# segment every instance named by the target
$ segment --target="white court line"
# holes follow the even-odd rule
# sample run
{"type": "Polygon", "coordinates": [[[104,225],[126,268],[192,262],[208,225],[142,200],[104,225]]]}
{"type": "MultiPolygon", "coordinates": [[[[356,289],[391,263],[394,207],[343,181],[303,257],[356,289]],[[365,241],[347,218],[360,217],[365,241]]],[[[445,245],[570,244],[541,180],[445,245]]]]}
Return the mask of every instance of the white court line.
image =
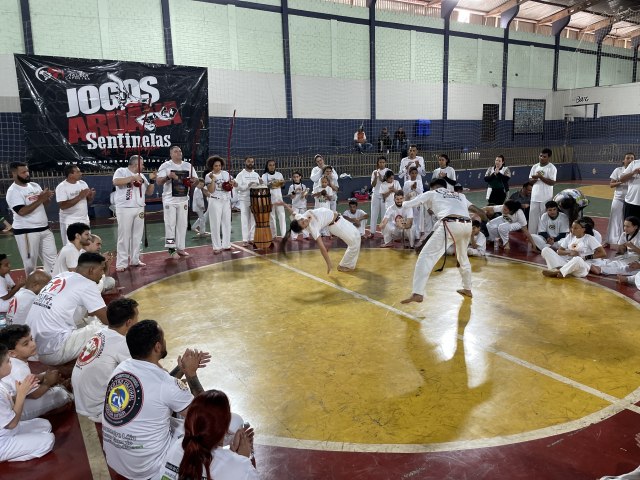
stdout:
{"type": "MultiPolygon", "coordinates": [[[[625,409],[640,414],[640,407],[633,405],[640,400],[640,388],[621,399],[608,394],[569,378],[497,349],[472,342],[477,348],[496,355],[505,360],[572,387],[611,403],[608,407],[580,419],[533,431],[485,439],[422,445],[380,444],[359,444],[344,442],[328,442],[309,440],[300,440],[284,437],[260,435],[260,441],[264,444],[294,448],[362,452],[395,452],[399,453],[445,451],[503,445],[537,439],[572,431],[603,420],[625,409]]],[[[238,246],[237,248],[291,271],[401,316],[420,323],[423,319],[354,291],[338,285],[275,259],[238,246]]],[[[457,334],[458,339],[468,341],[462,334],[457,334]]],[[[531,265],[542,267],[538,264],[531,263],[531,265]]]]}

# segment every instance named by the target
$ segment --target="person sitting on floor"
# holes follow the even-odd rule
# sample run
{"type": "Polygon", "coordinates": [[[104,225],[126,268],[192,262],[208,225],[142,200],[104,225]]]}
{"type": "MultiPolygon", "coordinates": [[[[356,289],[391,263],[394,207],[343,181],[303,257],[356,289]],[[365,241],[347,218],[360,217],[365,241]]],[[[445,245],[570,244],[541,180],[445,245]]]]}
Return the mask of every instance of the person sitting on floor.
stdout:
{"type": "Polygon", "coordinates": [[[369,216],[366,212],[358,208],[358,201],[352,198],[348,202],[349,208],[343,212],[343,218],[348,221],[352,223],[359,231],[362,238],[364,238],[366,234],[366,230],[367,220],[369,216]]]}
{"type": "Polygon", "coordinates": [[[6,318],[7,325],[16,324],[26,324],[29,312],[33,303],[37,296],[47,283],[51,280],[51,276],[43,270],[38,269],[32,272],[27,278],[25,285],[15,294],[10,303],[6,318]]]}
{"type": "Polygon", "coordinates": [[[495,213],[500,213],[502,216],[494,218],[487,223],[487,228],[489,236],[488,241],[493,242],[501,242],[505,251],[510,251],[509,238],[510,233],[516,231],[522,231],[531,245],[535,247],[535,244],[531,237],[527,228],[527,220],[521,208],[520,203],[512,200],[506,200],[503,205],[483,207],[489,217],[495,213]]]}
{"type": "MultiPolygon", "coordinates": [[[[468,256],[482,257],[486,256],[486,236],[481,232],[482,223],[478,220],[472,220],[472,232],[467,252],[468,256]]],[[[447,250],[447,255],[455,255],[455,245],[451,245],[447,250]]]]}
{"type": "Polygon", "coordinates": [[[382,230],[384,242],[381,248],[389,248],[393,246],[393,241],[399,239],[404,240],[404,236],[408,237],[410,247],[413,248],[415,240],[412,230],[414,215],[412,207],[403,207],[403,203],[405,199],[403,191],[399,190],[394,193],[394,205],[388,207],[380,226],[382,230]]]}
{"type": "Polygon", "coordinates": [[[639,260],[640,256],[640,219],[631,215],[625,219],[623,223],[623,234],[616,240],[617,250],[617,256],[613,259],[604,258],[593,262],[590,269],[590,273],[606,275],[629,275],[632,271],[640,268],[639,260]]]}
{"type": "Polygon", "coordinates": [[[54,277],[60,273],[69,271],[74,272],[77,266],[78,259],[81,253],[82,249],[86,248],[91,242],[91,233],[89,225],[82,223],[72,223],[67,228],[66,235],[68,242],[58,253],[52,274],[54,277]]]}
{"type": "MultiPolygon", "coordinates": [[[[73,396],[61,383],[62,378],[57,370],[53,369],[35,376],[40,384],[34,386],[28,393],[24,405],[21,420],[27,420],[32,419],[53,411],[57,411],[73,401],[73,396]]],[[[17,382],[23,382],[31,373],[28,361],[36,352],[36,345],[31,334],[30,328],[26,325],[10,325],[0,331],[0,343],[7,347],[11,358],[12,368],[10,375],[1,380],[5,386],[14,396],[16,393],[15,386],[17,382]]]]}
{"type": "Polygon", "coordinates": [[[555,250],[559,247],[559,242],[570,232],[570,223],[567,215],[559,211],[558,204],[554,201],[548,201],[545,205],[546,211],[541,217],[538,227],[538,233],[531,236],[537,248],[540,252],[545,247],[549,246],[555,250]]]}
{"type": "Polygon", "coordinates": [[[10,275],[11,267],[9,260],[6,254],[0,254],[0,318],[6,321],[3,323],[8,323],[6,320],[7,313],[9,312],[12,300],[16,294],[22,287],[24,285],[24,281],[22,280],[16,283],[10,275]]]}
{"type": "MultiPolygon", "coordinates": [[[[35,375],[28,375],[23,381],[15,383],[15,399],[7,388],[0,381],[0,462],[7,461],[24,461],[42,457],[52,450],[55,441],[50,422],[44,419],[21,420],[24,404],[27,396],[33,388],[38,386],[38,381],[35,375]]],[[[0,344],[0,380],[11,374],[12,366],[7,347],[0,344]]]]}

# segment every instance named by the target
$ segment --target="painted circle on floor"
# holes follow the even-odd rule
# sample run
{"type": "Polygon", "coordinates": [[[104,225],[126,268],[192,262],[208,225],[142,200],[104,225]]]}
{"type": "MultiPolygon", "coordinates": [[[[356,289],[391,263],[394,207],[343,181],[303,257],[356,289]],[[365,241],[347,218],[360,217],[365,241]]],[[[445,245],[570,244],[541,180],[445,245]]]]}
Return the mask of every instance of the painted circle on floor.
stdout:
{"type": "MultiPolygon", "coordinates": [[[[638,399],[637,365],[640,360],[640,333],[637,329],[638,305],[624,296],[584,280],[543,278],[538,267],[497,258],[473,259],[474,300],[468,301],[455,293],[461,281],[452,259],[443,273],[432,273],[423,304],[400,305],[399,300],[409,295],[416,256],[408,252],[371,249],[362,251],[356,273],[327,275],[321,256],[315,250],[285,257],[246,258],[219,263],[161,280],[132,293],[143,317],[161,321],[173,359],[187,347],[203,348],[213,355],[212,363],[199,374],[205,388],[221,389],[229,395],[233,409],[251,422],[259,433],[259,443],[304,448],[362,451],[424,451],[479,447],[524,441],[576,429],[611,415],[638,399]]],[[[330,253],[336,266],[344,250],[335,248],[330,253]]]]}

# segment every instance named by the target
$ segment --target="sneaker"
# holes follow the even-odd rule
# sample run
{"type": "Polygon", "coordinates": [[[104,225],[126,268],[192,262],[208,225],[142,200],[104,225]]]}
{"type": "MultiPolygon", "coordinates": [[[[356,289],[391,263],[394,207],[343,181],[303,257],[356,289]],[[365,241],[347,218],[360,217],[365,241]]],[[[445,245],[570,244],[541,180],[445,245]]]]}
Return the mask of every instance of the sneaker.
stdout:
{"type": "Polygon", "coordinates": [[[184,250],[177,250],[177,254],[180,256],[185,257],[190,256],[190,254],[184,250]]]}

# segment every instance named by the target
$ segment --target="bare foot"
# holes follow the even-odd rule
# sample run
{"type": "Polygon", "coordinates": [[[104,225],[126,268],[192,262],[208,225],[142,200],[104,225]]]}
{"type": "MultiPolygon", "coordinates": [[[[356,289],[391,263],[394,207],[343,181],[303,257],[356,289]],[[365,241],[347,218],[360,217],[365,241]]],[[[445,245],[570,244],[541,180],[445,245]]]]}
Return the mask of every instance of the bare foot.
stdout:
{"type": "Polygon", "coordinates": [[[503,250],[506,252],[510,251],[510,247],[509,242],[508,242],[504,244],[503,250]]]}
{"type": "Polygon", "coordinates": [[[471,290],[465,289],[459,289],[455,291],[463,296],[465,296],[471,298],[473,297],[471,290]]]}
{"type": "Polygon", "coordinates": [[[343,272],[351,272],[355,270],[354,268],[350,268],[339,265],[338,264],[337,270],[343,272]]]}
{"type": "Polygon", "coordinates": [[[421,303],[423,300],[423,295],[416,294],[414,293],[408,298],[401,301],[402,304],[407,304],[413,302],[421,303]]]}
{"type": "Polygon", "coordinates": [[[628,283],[627,280],[628,277],[624,275],[618,274],[617,277],[617,282],[620,284],[626,285],[628,283]]]}
{"type": "Polygon", "coordinates": [[[593,265],[591,265],[590,268],[590,273],[597,274],[595,275],[600,275],[601,273],[601,268],[597,266],[593,265]]]}
{"type": "Polygon", "coordinates": [[[559,270],[543,270],[542,273],[545,277],[556,278],[564,278],[559,270]]]}

